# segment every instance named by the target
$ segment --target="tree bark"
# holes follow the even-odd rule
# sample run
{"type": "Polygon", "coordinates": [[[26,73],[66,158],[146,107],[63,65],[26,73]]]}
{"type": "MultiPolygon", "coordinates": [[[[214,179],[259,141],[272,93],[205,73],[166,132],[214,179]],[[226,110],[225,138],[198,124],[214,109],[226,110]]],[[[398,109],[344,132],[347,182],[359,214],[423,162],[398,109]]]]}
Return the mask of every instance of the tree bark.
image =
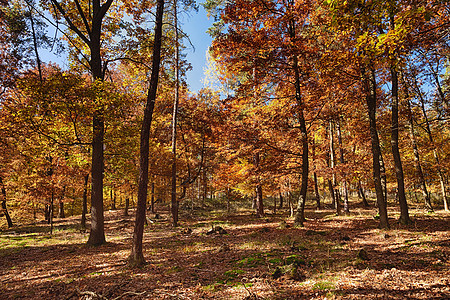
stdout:
{"type": "Polygon", "coordinates": [[[283,195],[280,191],[279,196],[279,201],[280,199],[279,204],[279,208],[280,210],[283,209],[283,204],[284,200],[283,195]]]}
{"type": "Polygon", "coordinates": [[[320,196],[318,186],[318,181],[316,171],[316,163],[315,165],[316,159],[315,142],[315,138],[313,138],[313,146],[312,150],[313,154],[313,167],[314,171],[313,173],[314,187],[316,202],[316,207],[319,211],[321,209],[320,196]]]}
{"type": "Polygon", "coordinates": [[[151,196],[150,207],[150,211],[153,213],[155,213],[155,201],[154,197],[155,189],[155,184],[153,181],[151,184],[151,196]]]}
{"type": "Polygon", "coordinates": [[[256,198],[255,196],[256,213],[257,217],[263,217],[264,215],[264,206],[263,201],[262,188],[259,177],[259,172],[260,156],[257,152],[254,156],[254,161],[257,172],[257,184],[255,188],[255,192],[256,198]]]}
{"type": "Polygon", "coordinates": [[[379,213],[380,219],[379,227],[382,228],[388,229],[389,225],[386,204],[381,179],[381,166],[380,162],[381,152],[376,123],[376,114],[377,102],[376,87],[377,89],[375,74],[375,72],[372,68],[369,73],[362,69],[362,73],[366,102],[368,109],[369,125],[370,131],[373,166],[373,173],[375,189],[379,213]]]}
{"type": "Polygon", "coordinates": [[[426,183],[421,164],[420,160],[420,156],[415,136],[414,129],[414,118],[412,112],[410,101],[408,99],[409,121],[409,130],[410,138],[413,149],[415,163],[419,181],[421,190],[424,198],[425,204],[428,210],[433,211],[433,207],[432,206],[430,197],[427,188],[426,183]]]}
{"type": "MultiPolygon", "coordinates": [[[[399,148],[399,132],[398,109],[398,104],[399,100],[398,95],[398,74],[396,70],[394,64],[391,67],[392,97],[392,110],[391,133],[391,146],[395,167],[396,176],[397,182],[397,192],[400,209],[400,214],[399,223],[406,224],[410,223],[407,200],[406,201],[404,178],[403,170],[399,148]]],[[[391,27],[393,24],[393,17],[391,17],[391,27]]]]}
{"type": "Polygon", "coordinates": [[[172,224],[174,227],[178,227],[178,216],[179,205],[176,191],[177,169],[176,149],[177,127],[177,117],[179,101],[179,62],[178,29],[177,2],[177,0],[173,0],[173,5],[174,23],[175,37],[175,94],[173,107],[172,124],[172,145],[171,150],[172,154],[171,191],[171,202],[172,224]]]}
{"type": "Polygon", "coordinates": [[[58,214],[58,218],[65,218],[64,204],[63,199],[65,195],[65,191],[66,189],[64,186],[62,193],[62,194],[59,201],[58,214]]]}
{"type": "MultiPolygon", "coordinates": [[[[297,226],[303,226],[306,219],[305,220],[304,212],[306,201],[308,183],[309,165],[309,151],[308,136],[305,118],[304,115],[304,105],[301,93],[299,64],[297,55],[294,53],[292,56],[292,66],[294,78],[295,94],[295,100],[296,102],[301,139],[302,152],[301,186],[297,209],[295,216],[294,224],[297,226]]],[[[296,22],[292,17],[289,21],[289,36],[293,44],[296,39],[296,22]]]]}
{"type": "Polygon", "coordinates": [[[366,208],[370,206],[366,198],[365,193],[362,187],[361,182],[359,179],[358,184],[358,191],[360,196],[361,196],[363,203],[364,207],[366,208]]]}
{"type": "Polygon", "coordinates": [[[1,206],[6,218],[8,227],[9,228],[13,227],[13,223],[9,214],[6,203],[7,197],[5,185],[4,185],[2,177],[0,177],[0,180],[2,199],[3,197],[1,206]]]}
{"type": "Polygon", "coordinates": [[[332,187],[331,185],[332,194],[331,192],[332,197],[332,201],[336,210],[336,214],[339,215],[341,214],[341,208],[340,197],[337,196],[339,195],[336,189],[337,183],[335,171],[336,159],[334,143],[334,121],[330,119],[329,126],[330,150],[329,149],[330,156],[330,166],[332,170],[332,187]]]}
{"type": "Polygon", "coordinates": [[[417,82],[417,80],[414,76],[414,81],[417,93],[421,102],[421,106],[425,121],[425,128],[428,135],[430,141],[433,147],[433,154],[436,164],[436,168],[438,172],[440,184],[441,191],[443,199],[444,210],[449,212],[449,200],[447,194],[445,181],[441,166],[439,154],[436,147],[431,129],[430,123],[428,117],[425,106],[425,102],[417,82]]]}
{"type": "Polygon", "coordinates": [[[147,98],[147,102],[145,108],[140,137],[140,164],[138,190],[138,196],[135,225],[133,236],[133,241],[132,248],[129,260],[130,264],[138,266],[144,264],[145,260],[143,254],[142,243],[145,219],[146,219],[146,211],[148,180],[149,152],[149,140],[152,118],[156,97],[159,74],[161,55],[162,33],[164,5],[164,0],[157,0],[156,20],[153,49],[151,78],[147,98]]]}
{"type": "MultiPolygon", "coordinates": [[[[341,131],[340,126],[340,122],[338,119],[337,124],[337,132],[338,140],[340,155],[340,163],[343,164],[345,163],[344,156],[344,152],[343,148],[341,131]]],[[[344,212],[346,213],[350,213],[349,208],[348,192],[347,185],[347,179],[343,177],[344,202],[344,212]]]]}
{"type": "Polygon", "coordinates": [[[124,216],[128,216],[129,214],[130,198],[128,197],[126,197],[125,202],[124,212],[124,216]]]}

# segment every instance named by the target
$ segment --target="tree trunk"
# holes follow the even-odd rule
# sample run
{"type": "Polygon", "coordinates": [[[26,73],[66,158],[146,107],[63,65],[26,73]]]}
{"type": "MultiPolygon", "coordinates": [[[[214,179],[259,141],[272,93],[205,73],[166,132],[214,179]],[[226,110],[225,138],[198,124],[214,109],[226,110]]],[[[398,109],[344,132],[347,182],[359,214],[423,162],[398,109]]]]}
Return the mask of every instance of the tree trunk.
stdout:
{"type": "Polygon", "coordinates": [[[365,193],[362,187],[361,182],[359,179],[358,184],[358,193],[361,197],[363,202],[364,207],[366,208],[370,206],[366,198],[365,193]]]}
{"type": "Polygon", "coordinates": [[[178,29],[177,2],[177,0],[173,0],[173,15],[174,19],[175,41],[175,95],[173,107],[172,124],[172,145],[171,149],[172,155],[171,192],[171,203],[172,223],[174,227],[178,226],[178,216],[179,205],[176,192],[177,167],[176,154],[177,123],[177,116],[179,101],[179,62],[178,29]]]}
{"type": "Polygon", "coordinates": [[[149,91],[148,89],[147,101],[144,112],[144,118],[142,124],[140,139],[140,164],[138,190],[138,196],[135,225],[133,236],[133,241],[132,248],[129,260],[131,265],[141,265],[145,263],[142,246],[143,233],[146,216],[147,190],[148,183],[149,145],[150,128],[152,120],[152,116],[156,98],[157,89],[159,74],[161,54],[162,34],[164,4],[164,0],[157,0],[156,19],[152,63],[152,68],[149,91]]]}
{"type": "Polygon", "coordinates": [[[408,99],[409,121],[409,128],[410,138],[413,149],[414,157],[416,168],[418,174],[420,187],[425,201],[425,204],[428,210],[433,211],[432,204],[431,206],[431,201],[427,188],[426,183],[421,164],[420,160],[420,156],[415,136],[414,129],[414,118],[412,112],[410,101],[408,99]]]}
{"type": "Polygon", "coordinates": [[[313,175],[314,187],[316,202],[316,207],[319,211],[321,209],[320,198],[320,196],[318,186],[318,181],[316,171],[316,163],[315,165],[316,159],[315,142],[315,138],[313,138],[313,146],[312,150],[313,154],[313,168],[314,170],[313,175]]]}
{"type": "Polygon", "coordinates": [[[316,172],[313,173],[314,186],[316,202],[316,206],[317,210],[320,210],[321,208],[320,196],[318,188],[318,181],[316,172]]]}
{"type": "Polygon", "coordinates": [[[65,218],[64,206],[64,202],[63,201],[59,201],[59,207],[58,214],[58,218],[65,218]]]}
{"type": "Polygon", "coordinates": [[[63,199],[65,195],[66,186],[65,188],[64,186],[61,197],[59,201],[58,214],[58,218],[65,218],[64,205],[63,199]]]}
{"type": "Polygon", "coordinates": [[[363,68],[362,72],[366,101],[368,109],[369,124],[373,159],[373,173],[375,189],[379,213],[380,219],[379,227],[382,228],[388,229],[389,226],[386,203],[385,201],[381,179],[381,167],[380,162],[381,152],[377,129],[376,122],[376,111],[377,103],[376,88],[377,88],[375,75],[375,71],[371,69],[369,75],[363,68]]]}
{"type": "Polygon", "coordinates": [[[155,199],[154,195],[155,191],[155,184],[153,181],[151,184],[151,196],[150,207],[150,211],[153,213],[155,213],[155,199]]]}
{"type": "Polygon", "coordinates": [[[257,217],[263,217],[264,215],[264,206],[263,201],[262,188],[259,177],[259,171],[260,157],[259,153],[255,153],[257,154],[254,154],[254,162],[257,174],[257,184],[255,188],[255,192],[256,196],[255,198],[256,212],[257,217]]]}
{"type": "Polygon", "coordinates": [[[418,85],[416,78],[414,76],[414,81],[417,93],[421,102],[422,114],[423,112],[426,127],[425,128],[428,135],[430,141],[433,147],[433,154],[436,164],[436,168],[438,172],[440,184],[441,191],[443,199],[444,210],[449,212],[449,200],[447,195],[446,186],[441,166],[439,154],[436,148],[431,130],[430,122],[429,121],[425,106],[425,102],[423,98],[422,93],[418,85]]]}
{"type": "MultiPolygon", "coordinates": [[[[391,145],[395,167],[396,176],[397,182],[397,192],[400,209],[400,215],[399,222],[403,224],[407,224],[411,222],[410,221],[407,202],[405,192],[404,176],[399,148],[399,133],[398,110],[398,74],[396,70],[395,71],[395,66],[391,66],[392,97],[392,110],[391,133],[391,145]]],[[[391,26],[393,26],[393,17],[391,17],[391,26]]]]}
{"type": "Polygon", "coordinates": [[[335,157],[334,136],[334,121],[330,120],[329,125],[329,158],[330,165],[329,165],[332,171],[332,179],[331,183],[332,183],[331,187],[329,187],[332,198],[332,204],[336,210],[336,215],[340,215],[341,211],[340,206],[339,197],[337,197],[337,193],[335,191],[337,184],[336,176],[335,171],[336,158],[335,157]]]}
{"type": "Polygon", "coordinates": [[[84,176],[83,194],[82,213],[81,222],[81,226],[82,228],[86,228],[86,223],[87,205],[87,199],[88,187],[89,177],[89,173],[84,176]]]}
{"type": "Polygon", "coordinates": [[[280,191],[279,196],[279,201],[280,199],[279,204],[279,208],[280,210],[283,209],[283,203],[284,199],[282,194],[280,191]]]}
{"type": "MultiPolygon", "coordinates": [[[[304,107],[301,95],[300,84],[300,75],[298,63],[298,59],[296,55],[294,55],[293,60],[293,64],[295,83],[295,94],[296,102],[298,110],[298,119],[300,127],[301,140],[302,148],[302,157],[301,186],[297,210],[295,217],[294,224],[297,226],[303,226],[306,219],[305,220],[304,212],[306,203],[307,189],[308,185],[309,163],[309,154],[308,135],[306,126],[306,122],[304,116],[304,107]]],[[[295,38],[295,24],[293,20],[291,20],[291,39],[295,38]]]]}
{"type": "Polygon", "coordinates": [[[124,216],[128,216],[129,214],[130,198],[128,197],[126,197],[125,202],[124,212],[124,216]]]}
{"type": "Polygon", "coordinates": [[[329,179],[327,179],[328,187],[332,203],[331,204],[334,209],[336,204],[336,199],[333,186],[332,181],[329,179]]]}
{"type": "Polygon", "coordinates": [[[53,231],[53,224],[54,206],[54,193],[53,188],[52,188],[50,204],[49,209],[49,215],[50,231],[50,235],[52,235],[53,231]]]}
{"type": "MultiPolygon", "coordinates": [[[[337,130],[338,140],[340,155],[340,163],[343,164],[345,163],[344,156],[344,152],[343,148],[341,131],[340,126],[340,122],[338,119],[337,124],[337,130]]],[[[347,183],[347,179],[343,177],[344,202],[344,212],[346,213],[350,213],[349,208],[348,194],[347,183]]]]}
{"type": "Polygon", "coordinates": [[[9,228],[13,227],[13,224],[7,208],[6,202],[7,198],[5,185],[4,185],[2,177],[0,177],[0,180],[2,199],[3,197],[1,207],[5,216],[7,221],[8,227],[9,228]]]}
{"type": "Polygon", "coordinates": [[[288,201],[289,203],[290,217],[293,217],[294,215],[295,210],[294,205],[292,199],[292,194],[293,193],[289,192],[288,201]]]}

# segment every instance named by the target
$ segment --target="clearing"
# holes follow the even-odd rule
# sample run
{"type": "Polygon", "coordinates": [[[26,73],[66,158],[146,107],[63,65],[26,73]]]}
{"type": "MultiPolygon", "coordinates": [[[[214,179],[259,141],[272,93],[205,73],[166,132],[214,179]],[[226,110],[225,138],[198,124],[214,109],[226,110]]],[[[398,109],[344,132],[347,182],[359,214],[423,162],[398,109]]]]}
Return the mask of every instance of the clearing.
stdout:
{"type": "Polygon", "coordinates": [[[336,216],[332,209],[316,210],[311,207],[306,210],[308,220],[303,228],[293,228],[285,210],[261,219],[255,218],[248,209],[231,213],[215,212],[207,217],[182,215],[180,228],[171,228],[168,212],[160,208],[161,218],[146,226],[144,241],[145,257],[149,263],[140,269],[127,267],[127,257],[130,251],[134,217],[124,217],[122,211],[105,211],[107,244],[99,247],[85,247],[88,234],[79,229],[79,216],[56,220],[54,234],[49,236],[47,224],[17,227],[0,233],[0,276],[2,299],[243,299],[450,299],[450,214],[440,210],[431,214],[419,209],[410,209],[413,224],[406,226],[396,223],[397,213],[389,207],[391,230],[378,230],[375,209],[354,208],[349,216],[336,216]],[[208,233],[214,225],[216,231],[208,233]]]}

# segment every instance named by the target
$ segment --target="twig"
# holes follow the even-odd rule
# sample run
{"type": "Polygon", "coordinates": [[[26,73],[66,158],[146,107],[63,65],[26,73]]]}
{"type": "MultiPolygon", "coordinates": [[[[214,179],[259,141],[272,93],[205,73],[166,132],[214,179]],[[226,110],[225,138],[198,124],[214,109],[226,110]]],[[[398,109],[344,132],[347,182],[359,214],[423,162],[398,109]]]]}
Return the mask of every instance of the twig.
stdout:
{"type": "MultiPolygon", "coordinates": [[[[96,298],[104,300],[108,300],[109,299],[105,297],[94,292],[88,291],[84,291],[82,292],[78,291],[78,294],[81,296],[91,296],[92,298],[96,298]]],[[[140,296],[146,293],[146,291],[139,293],[129,291],[122,294],[115,298],[111,299],[112,300],[118,300],[125,296],[130,295],[136,296],[140,296]]]]}
{"type": "Polygon", "coordinates": [[[128,295],[140,296],[146,293],[146,291],[139,293],[128,291],[117,297],[112,299],[113,300],[117,300],[127,295],[128,295]]]}

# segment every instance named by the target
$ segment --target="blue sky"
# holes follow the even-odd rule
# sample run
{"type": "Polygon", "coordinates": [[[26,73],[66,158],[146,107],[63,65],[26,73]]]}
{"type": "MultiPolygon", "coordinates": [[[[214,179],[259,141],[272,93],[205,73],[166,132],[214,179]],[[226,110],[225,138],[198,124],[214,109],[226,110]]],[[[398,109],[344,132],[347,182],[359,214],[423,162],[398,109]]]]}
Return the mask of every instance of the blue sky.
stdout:
{"type": "Polygon", "coordinates": [[[206,66],[206,54],[212,40],[210,36],[206,32],[213,22],[211,18],[209,20],[203,6],[200,5],[198,12],[192,12],[188,15],[184,14],[180,16],[180,25],[184,32],[187,33],[190,38],[191,42],[195,48],[195,52],[192,47],[188,47],[185,52],[188,62],[190,62],[193,68],[187,75],[187,81],[192,92],[198,92],[203,86],[202,80],[204,76],[204,69],[206,66]]]}

